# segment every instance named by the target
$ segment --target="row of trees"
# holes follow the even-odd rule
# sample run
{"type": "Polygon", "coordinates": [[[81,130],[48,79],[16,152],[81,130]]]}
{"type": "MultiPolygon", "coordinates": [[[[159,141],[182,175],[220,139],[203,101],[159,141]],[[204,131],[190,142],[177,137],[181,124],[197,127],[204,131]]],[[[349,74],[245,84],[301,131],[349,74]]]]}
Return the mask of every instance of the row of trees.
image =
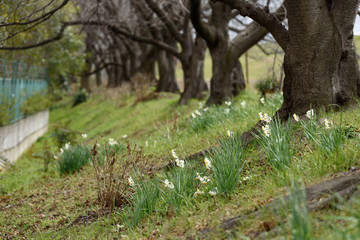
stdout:
{"type": "MultiPolygon", "coordinates": [[[[203,98],[203,91],[207,89],[203,76],[204,51],[208,48],[213,62],[210,95],[207,104],[219,104],[239,93],[245,86],[239,57],[270,32],[285,53],[284,64],[285,77],[284,84],[284,102],[278,113],[283,120],[293,113],[303,114],[311,107],[319,109],[332,105],[343,106],[349,105],[360,96],[360,82],[358,64],[353,41],[353,28],[359,4],[358,0],[341,1],[323,0],[286,0],[280,2],[273,0],[262,1],[234,0],[203,1],[199,0],[121,0],[117,1],[105,0],[75,0],[79,10],[75,17],[63,19],[57,35],[34,43],[26,43],[14,46],[7,44],[9,37],[3,41],[0,49],[15,50],[41,46],[60,39],[68,27],[79,26],[84,35],[86,57],[81,86],[88,89],[88,78],[92,73],[97,75],[97,84],[101,84],[99,70],[105,69],[108,76],[108,86],[117,86],[130,79],[136,72],[143,72],[155,79],[155,67],[157,62],[159,74],[156,90],[161,91],[179,92],[175,75],[175,57],[181,63],[184,79],[184,90],[181,94],[180,104],[186,104],[190,98],[203,98]],[[237,32],[235,36],[230,37],[229,31],[237,32]],[[253,18],[251,22],[243,17],[253,18]]],[[[70,0],[57,1],[50,0],[46,6],[14,21],[6,20],[0,22],[1,27],[26,30],[27,25],[41,24],[66,5],[70,0]]]]}

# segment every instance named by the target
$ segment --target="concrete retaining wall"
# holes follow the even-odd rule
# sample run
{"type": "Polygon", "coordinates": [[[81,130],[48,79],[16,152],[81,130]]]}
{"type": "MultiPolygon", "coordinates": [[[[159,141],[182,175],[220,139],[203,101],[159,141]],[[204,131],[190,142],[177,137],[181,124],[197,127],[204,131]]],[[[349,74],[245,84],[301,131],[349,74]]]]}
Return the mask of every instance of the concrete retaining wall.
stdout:
{"type": "Polygon", "coordinates": [[[35,114],[26,118],[16,122],[13,124],[1,127],[0,128],[0,155],[2,155],[13,164],[22,154],[25,151],[40,137],[47,132],[48,128],[49,116],[49,111],[47,110],[35,114]]]}

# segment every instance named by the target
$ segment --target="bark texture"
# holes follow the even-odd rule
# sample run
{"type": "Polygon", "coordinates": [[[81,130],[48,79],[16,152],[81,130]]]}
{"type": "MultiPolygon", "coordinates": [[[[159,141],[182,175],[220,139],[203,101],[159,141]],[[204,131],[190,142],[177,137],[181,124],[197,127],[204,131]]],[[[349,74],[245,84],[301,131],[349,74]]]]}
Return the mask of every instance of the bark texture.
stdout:
{"type": "Polygon", "coordinates": [[[358,6],[358,0],[341,1],[319,0],[287,0],[285,3],[287,9],[289,26],[289,41],[286,48],[284,62],[285,79],[284,82],[284,102],[281,108],[278,112],[282,119],[286,119],[292,113],[303,114],[310,108],[314,108],[318,110],[336,106],[346,106],[354,102],[354,99],[359,96],[359,73],[358,64],[353,39],[353,29],[358,6]]]}

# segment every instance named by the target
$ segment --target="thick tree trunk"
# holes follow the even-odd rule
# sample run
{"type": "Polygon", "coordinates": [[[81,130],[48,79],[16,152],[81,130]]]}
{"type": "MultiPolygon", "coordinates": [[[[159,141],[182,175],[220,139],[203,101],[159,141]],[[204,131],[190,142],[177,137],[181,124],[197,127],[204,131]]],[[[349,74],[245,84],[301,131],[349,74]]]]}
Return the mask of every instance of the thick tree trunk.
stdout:
{"type": "Polygon", "coordinates": [[[359,93],[359,72],[357,59],[353,41],[353,28],[358,6],[358,0],[341,1],[319,0],[299,0],[295,1],[287,0],[286,4],[289,26],[289,42],[286,49],[284,61],[285,80],[284,83],[284,102],[281,108],[278,112],[281,118],[286,119],[291,113],[304,114],[308,109],[313,108],[318,110],[327,108],[333,106],[346,106],[352,103],[359,93]]]}
{"type": "Polygon", "coordinates": [[[210,89],[210,95],[205,105],[211,105],[215,104],[216,105],[221,104],[232,97],[232,89],[230,77],[231,75],[231,70],[229,70],[228,64],[225,60],[227,51],[227,44],[224,46],[220,46],[215,49],[211,47],[210,51],[213,65],[212,70],[212,76],[210,84],[211,84],[210,89]]]}
{"type": "Polygon", "coordinates": [[[210,95],[205,105],[220,104],[232,97],[232,88],[230,79],[232,68],[229,68],[228,61],[228,50],[229,42],[228,27],[228,23],[230,18],[231,8],[227,5],[223,3],[218,2],[211,4],[212,10],[212,14],[210,22],[214,28],[215,32],[213,34],[216,40],[211,41],[207,40],[208,45],[210,52],[212,60],[212,76],[210,84],[210,95]]]}
{"type": "Polygon", "coordinates": [[[173,56],[162,50],[158,50],[158,63],[159,77],[159,81],[156,88],[156,92],[169,92],[178,93],[179,89],[176,81],[175,68],[176,64],[173,56]]]}
{"type": "Polygon", "coordinates": [[[196,98],[201,99],[204,97],[203,92],[208,90],[208,88],[204,78],[203,70],[206,46],[206,42],[198,36],[195,41],[195,44],[193,48],[189,48],[185,54],[185,49],[183,49],[183,56],[186,56],[182,62],[182,66],[184,75],[184,90],[181,96],[179,103],[181,105],[186,105],[188,101],[192,98],[196,98]]]}

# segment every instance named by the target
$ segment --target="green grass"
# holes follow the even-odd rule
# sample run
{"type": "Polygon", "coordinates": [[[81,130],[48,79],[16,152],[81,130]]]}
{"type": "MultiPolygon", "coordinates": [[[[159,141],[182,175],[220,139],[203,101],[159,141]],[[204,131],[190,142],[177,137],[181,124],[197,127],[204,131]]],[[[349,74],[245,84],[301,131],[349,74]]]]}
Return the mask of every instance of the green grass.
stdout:
{"type": "MultiPolygon", "coordinates": [[[[11,237],[18,238],[25,237],[39,239],[59,239],[70,238],[79,239],[120,238],[124,234],[130,239],[135,239],[162,236],[171,239],[180,239],[189,236],[196,236],[200,230],[209,227],[216,227],[221,221],[244,213],[285,193],[284,184],[279,184],[267,150],[260,145],[255,144],[246,149],[246,155],[237,156],[241,150],[238,142],[228,142],[227,131],[241,133],[252,127],[259,119],[258,112],[265,112],[272,116],[281,103],[281,94],[268,96],[265,105],[258,103],[259,95],[247,90],[235,99],[231,105],[212,108],[202,113],[207,118],[215,118],[210,121],[198,121],[207,127],[194,128],[192,115],[204,101],[191,100],[189,106],[177,107],[179,96],[171,94],[161,94],[158,99],[133,105],[135,97],[131,95],[111,98],[101,92],[91,95],[87,102],[71,108],[71,98],[65,98],[61,106],[50,112],[50,131],[37,141],[27,153],[16,162],[15,166],[0,176],[0,220],[0,236],[4,238],[11,237]],[[91,145],[98,141],[102,146],[110,137],[118,141],[121,146],[137,144],[142,151],[143,162],[147,163],[140,176],[133,176],[138,184],[130,193],[132,197],[130,202],[124,209],[116,208],[111,212],[103,212],[97,198],[97,187],[95,174],[91,165],[84,165],[78,173],[62,176],[56,171],[56,160],[52,159],[48,171],[44,171],[44,160],[33,156],[46,148],[54,154],[58,154],[59,148],[51,133],[60,122],[64,123],[71,120],[68,126],[76,132],[77,142],[83,142],[80,133],[87,133],[88,137],[85,142],[91,145]],[[203,158],[185,163],[185,169],[178,167],[169,171],[156,171],[157,168],[165,165],[172,159],[170,150],[174,149],[180,159],[208,147],[221,145],[226,149],[219,156],[230,165],[222,164],[225,174],[234,183],[229,191],[220,189],[221,177],[217,186],[214,171],[205,168],[203,158]],[[209,191],[216,191],[215,187],[222,192],[231,192],[228,197],[210,196],[209,191]],[[196,176],[197,171],[202,178],[209,177],[210,181],[204,185],[196,176]],[[164,184],[165,179],[173,183],[175,188],[167,188],[164,184]],[[95,212],[98,218],[84,218],[95,212]],[[204,193],[195,196],[197,189],[204,193]],[[233,162],[235,158],[243,161],[233,162]],[[246,105],[242,106],[244,100],[246,105]]],[[[338,173],[360,165],[360,141],[357,133],[360,122],[360,109],[347,112],[326,115],[337,127],[342,123],[348,134],[337,153],[325,158],[321,148],[307,140],[301,124],[294,124],[290,134],[293,153],[286,169],[290,175],[303,180],[307,185],[334,176],[338,173]],[[319,171],[320,163],[323,170],[319,171]]],[[[334,227],[340,224],[329,217],[345,214],[350,217],[352,212],[344,210],[336,212],[309,214],[310,222],[319,224],[319,228],[313,228],[315,239],[319,239],[324,232],[330,236],[339,236],[334,227]],[[327,232],[332,225],[333,231],[327,232]],[[323,218],[330,219],[322,222],[323,218]]],[[[239,227],[233,230],[238,237],[263,229],[264,222],[282,223],[279,215],[269,215],[248,219],[239,227]]],[[[354,237],[357,233],[350,221],[347,225],[354,237]]],[[[213,239],[225,236],[223,232],[219,231],[213,233],[213,239]]]]}

